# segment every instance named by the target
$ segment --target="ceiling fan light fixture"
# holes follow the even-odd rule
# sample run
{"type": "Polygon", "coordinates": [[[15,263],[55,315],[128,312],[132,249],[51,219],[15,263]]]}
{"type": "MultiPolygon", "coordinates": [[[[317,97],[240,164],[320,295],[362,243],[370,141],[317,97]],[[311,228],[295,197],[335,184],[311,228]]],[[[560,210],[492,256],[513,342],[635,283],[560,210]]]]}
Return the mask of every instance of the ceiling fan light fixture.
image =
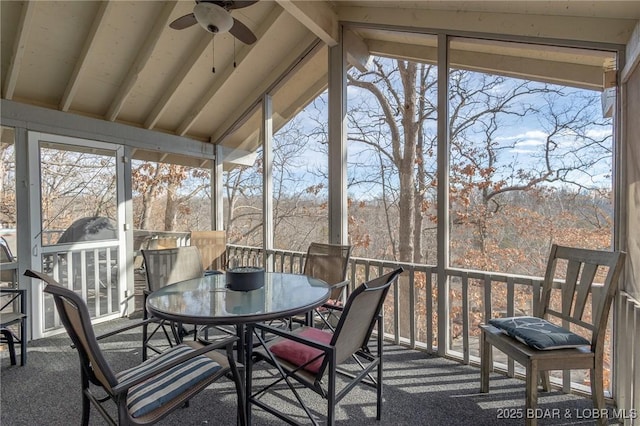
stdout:
{"type": "Polygon", "coordinates": [[[212,3],[201,2],[195,5],[193,12],[198,23],[207,31],[211,33],[225,33],[229,31],[233,25],[233,19],[230,13],[222,7],[212,3]]]}

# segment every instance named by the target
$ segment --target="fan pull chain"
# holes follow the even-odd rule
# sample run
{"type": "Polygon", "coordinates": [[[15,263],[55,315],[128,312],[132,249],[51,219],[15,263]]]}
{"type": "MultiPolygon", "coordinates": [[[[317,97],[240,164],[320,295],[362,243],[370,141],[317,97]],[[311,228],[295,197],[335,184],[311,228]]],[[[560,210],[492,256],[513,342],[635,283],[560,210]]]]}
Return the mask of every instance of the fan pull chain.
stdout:
{"type": "Polygon", "coordinates": [[[236,40],[234,36],[233,39],[233,67],[236,68],[236,40]]]}
{"type": "Polygon", "coordinates": [[[214,41],[215,37],[212,37],[212,43],[211,41],[212,47],[212,73],[215,74],[215,50],[214,41]]]}

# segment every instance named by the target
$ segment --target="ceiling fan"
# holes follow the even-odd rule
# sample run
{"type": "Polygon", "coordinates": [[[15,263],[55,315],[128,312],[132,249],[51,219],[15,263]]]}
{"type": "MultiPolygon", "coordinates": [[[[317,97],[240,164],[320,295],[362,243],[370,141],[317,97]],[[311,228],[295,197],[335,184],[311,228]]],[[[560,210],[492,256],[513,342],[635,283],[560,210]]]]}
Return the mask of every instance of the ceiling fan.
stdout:
{"type": "Polygon", "coordinates": [[[234,9],[238,9],[250,6],[258,2],[257,0],[249,1],[226,1],[204,0],[196,0],[196,4],[192,13],[180,17],[169,24],[170,28],[179,30],[187,28],[197,23],[201,25],[205,30],[213,34],[219,34],[228,32],[245,44],[253,44],[257,39],[250,29],[242,23],[231,16],[230,11],[234,9]]]}

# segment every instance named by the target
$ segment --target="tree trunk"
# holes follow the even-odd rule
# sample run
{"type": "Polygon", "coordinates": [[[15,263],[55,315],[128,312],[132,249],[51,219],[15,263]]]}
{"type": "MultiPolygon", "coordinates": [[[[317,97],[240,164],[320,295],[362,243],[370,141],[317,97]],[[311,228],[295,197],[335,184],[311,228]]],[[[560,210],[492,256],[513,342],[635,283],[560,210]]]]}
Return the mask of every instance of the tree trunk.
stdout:
{"type": "Polygon", "coordinates": [[[150,224],[152,211],[152,207],[151,203],[153,198],[150,192],[147,192],[142,195],[142,213],[139,225],[138,224],[139,229],[150,229],[150,224]]]}
{"type": "Polygon", "coordinates": [[[404,131],[404,137],[402,157],[397,159],[400,183],[399,206],[399,261],[404,262],[413,262],[414,250],[414,231],[415,227],[414,208],[415,181],[414,168],[416,157],[416,148],[418,123],[416,121],[416,103],[417,95],[416,86],[417,64],[412,62],[406,63],[398,61],[404,93],[404,103],[402,113],[402,124],[404,131]]]}
{"type": "MultiPolygon", "coordinates": [[[[398,243],[399,261],[404,262],[412,262],[414,258],[414,252],[415,208],[414,199],[416,191],[414,169],[416,161],[417,130],[419,126],[416,108],[417,93],[416,86],[417,64],[412,62],[407,63],[398,61],[398,65],[404,91],[404,103],[402,111],[403,143],[402,158],[397,159],[400,185],[399,200],[399,220],[398,243]]],[[[408,314],[413,307],[411,303],[411,291],[407,278],[401,278],[399,282],[400,290],[399,294],[401,311],[405,315],[400,315],[399,322],[400,336],[409,337],[412,324],[408,314]]]]}
{"type": "Polygon", "coordinates": [[[180,200],[176,195],[177,190],[179,186],[174,182],[169,182],[167,187],[166,206],[164,220],[165,231],[171,231],[175,230],[177,222],[177,217],[180,200]]]}

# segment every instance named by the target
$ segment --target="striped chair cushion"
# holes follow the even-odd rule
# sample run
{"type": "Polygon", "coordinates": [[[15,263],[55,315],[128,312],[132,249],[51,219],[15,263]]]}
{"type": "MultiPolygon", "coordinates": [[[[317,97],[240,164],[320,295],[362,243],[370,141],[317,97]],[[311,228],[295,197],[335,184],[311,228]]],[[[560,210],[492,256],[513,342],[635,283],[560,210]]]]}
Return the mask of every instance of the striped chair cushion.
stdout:
{"type": "MultiPolygon", "coordinates": [[[[189,389],[216,373],[222,367],[217,363],[204,355],[200,355],[161,373],[131,388],[128,393],[127,402],[128,409],[134,418],[143,416],[169,402],[189,389]]],[[[183,355],[195,351],[189,346],[181,344],[135,367],[121,372],[117,374],[118,381],[122,381],[134,378],[144,374],[149,370],[159,365],[165,364],[183,355]]]]}

